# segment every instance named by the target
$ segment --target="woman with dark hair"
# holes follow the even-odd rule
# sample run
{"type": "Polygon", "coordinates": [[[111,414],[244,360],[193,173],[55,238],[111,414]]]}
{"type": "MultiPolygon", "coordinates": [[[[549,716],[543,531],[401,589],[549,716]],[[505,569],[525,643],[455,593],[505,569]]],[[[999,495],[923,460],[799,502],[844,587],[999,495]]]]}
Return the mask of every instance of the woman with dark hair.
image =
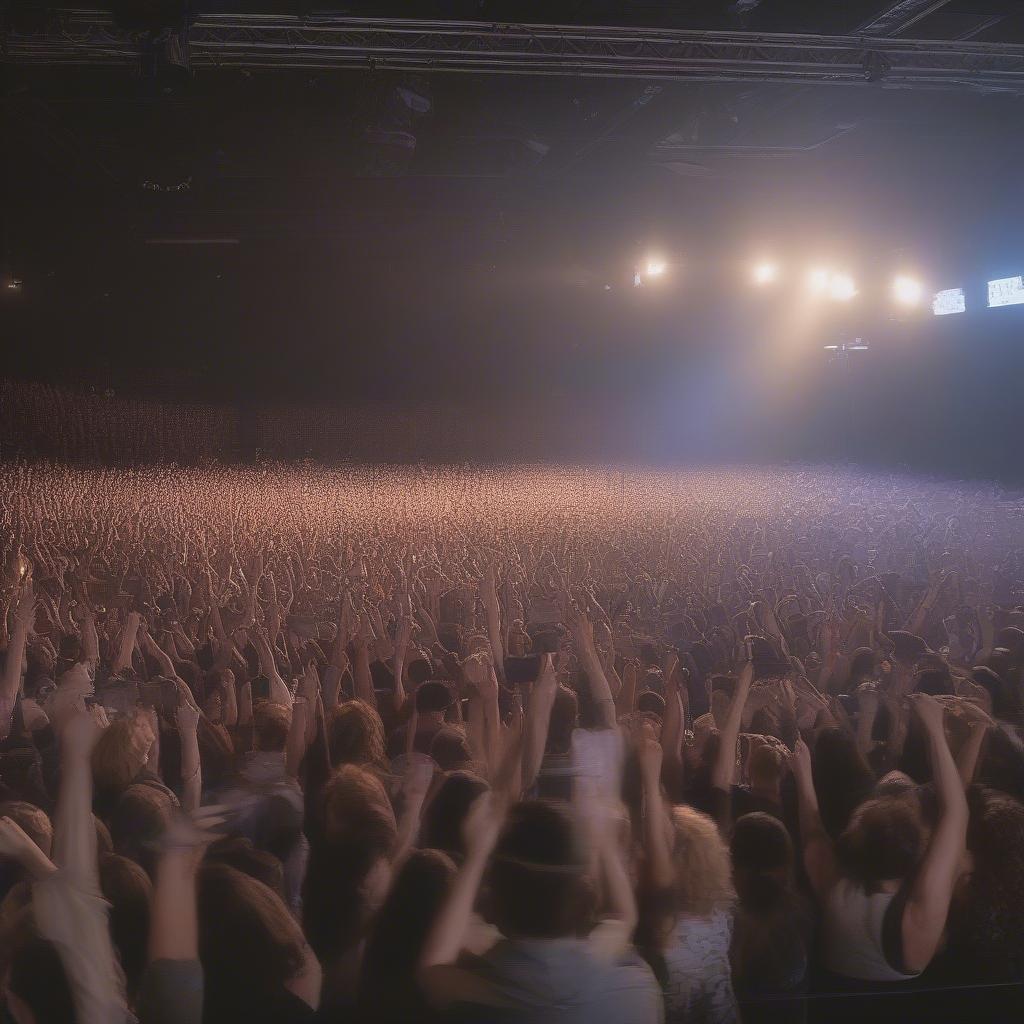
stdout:
{"type": "Polygon", "coordinates": [[[445,899],[456,868],[450,858],[437,850],[426,849],[411,853],[398,872],[391,889],[377,916],[366,942],[357,1002],[357,1016],[362,1024],[403,1024],[408,1021],[430,1021],[433,1017],[433,1011],[419,990],[416,972],[426,937],[445,899]]]}
{"type": "Polygon", "coordinates": [[[464,822],[471,806],[478,796],[489,788],[488,783],[477,774],[464,770],[456,770],[445,773],[425,809],[421,833],[422,845],[443,852],[456,863],[460,863],[465,855],[465,845],[462,831],[464,822]]]}
{"type": "Polygon", "coordinates": [[[315,822],[303,892],[303,922],[309,941],[324,966],[324,1004],[331,1009],[353,1002],[363,945],[369,923],[382,903],[391,881],[391,859],[398,841],[398,827],[390,801],[379,779],[366,769],[348,764],[337,770],[323,790],[320,814],[315,822]]]}
{"type": "Polygon", "coordinates": [[[814,746],[812,762],[815,791],[820,795],[820,816],[827,832],[834,840],[842,833],[855,809],[871,794],[875,784],[874,776],[858,747],[854,736],[840,728],[827,728],[819,734],[814,746]]]}
{"type": "Polygon", "coordinates": [[[823,916],[823,962],[836,979],[852,979],[854,983],[904,982],[919,975],[931,961],[941,942],[966,843],[967,804],[957,767],[948,748],[943,725],[943,707],[933,697],[915,693],[912,704],[926,734],[939,803],[939,816],[928,838],[917,803],[898,796],[870,799],[856,809],[835,846],[822,822],[808,747],[800,740],[791,759],[800,803],[800,825],[805,867],[823,916]]]}
{"type": "Polygon", "coordinates": [[[204,865],[198,876],[199,953],[205,979],[204,1024],[225,1024],[238,1020],[276,1024],[314,1020],[319,1001],[321,977],[320,965],[283,901],[269,888],[251,877],[224,864],[204,865]]]}
{"type": "Polygon", "coordinates": [[[944,967],[968,982],[1019,981],[1024,975],[1024,805],[1006,794],[975,787],[969,791],[970,820],[967,835],[967,869],[958,886],[951,911],[948,955],[943,958],[944,967]]]}
{"type": "Polygon", "coordinates": [[[777,818],[763,811],[740,816],[734,824],[730,846],[737,902],[734,929],[730,953],[734,985],[741,1003],[744,1020],[789,1020],[801,1012],[799,1004],[776,1000],[779,995],[798,994],[805,989],[809,965],[809,947],[813,918],[811,910],[795,884],[795,855],[792,841],[787,830],[777,818]],[[756,1001],[763,996],[772,1001],[759,1006],[756,1001]],[[755,1001],[743,1006],[745,999],[755,1001]]]}

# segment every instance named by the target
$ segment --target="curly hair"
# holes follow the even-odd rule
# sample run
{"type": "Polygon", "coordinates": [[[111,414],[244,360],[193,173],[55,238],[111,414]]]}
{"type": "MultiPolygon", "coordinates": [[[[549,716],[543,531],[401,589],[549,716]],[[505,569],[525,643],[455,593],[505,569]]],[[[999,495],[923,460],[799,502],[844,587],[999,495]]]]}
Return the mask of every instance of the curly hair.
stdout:
{"type": "Polygon", "coordinates": [[[708,916],[720,905],[733,903],[735,899],[729,851],[714,822],[710,817],[688,806],[677,806],[673,812],[675,839],[673,855],[676,876],[675,887],[675,908],[677,913],[695,916],[708,916]]]}
{"type": "Polygon", "coordinates": [[[980,971],[987,980],[1017,979],[1024,970],[1024,805],[1009,795],[973,786],[969,794],[970,818],[967,843],[974,863],[963,900],[952,917],[951,939],[954,946],[969,962],[972,970],[980,971]]]}

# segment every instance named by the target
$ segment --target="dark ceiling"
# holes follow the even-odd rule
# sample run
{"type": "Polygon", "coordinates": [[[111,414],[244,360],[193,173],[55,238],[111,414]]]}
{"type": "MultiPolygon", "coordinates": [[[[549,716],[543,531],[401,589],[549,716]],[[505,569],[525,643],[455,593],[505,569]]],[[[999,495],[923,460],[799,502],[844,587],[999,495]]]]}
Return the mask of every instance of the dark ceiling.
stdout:
{"type": "MultiPolygon", "coordinates": [[[[529,365],[550,350],[553,336],[586,333],[609,346],[636,327],[628,288],[633,262],[652,245],[720,269],[759,246],[803,252],[823,245],[865,265],[907,254],[937,274],[958,271],[983,254],[993,266],[1014,248],[1007,226],[1019,214],[1022,96],[1012,91],[892,89],[883,82],[855,86],[335,71],[161,70],[3,64],[5,269],[24,285],[0,310],[11,336],[21,339],[7,365],[17,372],[157,381],[257,379],[252,363],[272,367],[276,383],[290,354],[302,365],[330,370],[339,389],[384,391],[405,373],[402,387],[453,379],[468,362],[483,388],[505,379],[501,360],[480,361],[480,338],[498,338],[529,365]],[[609,311],[605,285],[624,298],[609,311]]],[[[1024,42],[1024,13],[1014,0],[845,0],[841,3],[753,0],[683,3],[355,3],[342,14],[585,24],[1024,42]]],[[[314,4],[195,4],[204,12],[316,13],[314,4]]],[[[38,28],[36,5],[7,3],[6,31],[38,28]]],[[[695,317],[684,340],[706,329],[695,317]]],[[[157,13],[174,4],[132,4],[157,13]]]]}

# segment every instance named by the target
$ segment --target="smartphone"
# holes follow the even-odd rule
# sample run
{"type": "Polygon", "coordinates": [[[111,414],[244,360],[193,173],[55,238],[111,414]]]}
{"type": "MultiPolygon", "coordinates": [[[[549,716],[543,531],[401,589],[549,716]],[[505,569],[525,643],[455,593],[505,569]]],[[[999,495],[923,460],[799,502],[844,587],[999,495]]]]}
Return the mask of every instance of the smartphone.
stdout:
{"type": "Polygon", "coordinates": [[[504,660],[505,677],[510,686],[520,686],[536,681],[539,675],[541,660],[541,654],[532,654],[523,656],[507,656],[504,660]]]}

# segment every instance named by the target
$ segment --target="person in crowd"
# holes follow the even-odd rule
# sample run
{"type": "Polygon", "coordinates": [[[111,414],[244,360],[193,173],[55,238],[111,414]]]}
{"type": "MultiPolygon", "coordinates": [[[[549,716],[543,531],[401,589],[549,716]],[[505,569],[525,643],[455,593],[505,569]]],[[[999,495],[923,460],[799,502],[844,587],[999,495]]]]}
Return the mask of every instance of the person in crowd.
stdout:
{"type": "MultiPolygon", "coordinates": [[[[0,463],[0,979],[4,1012],[15,1024],[222,1024],[237,1021],[798,1021],[809,1011],[803,997],[871,996],[856,1012],[883,1020],[895,998],[999,985],[999,993],[1024,989],[1024,569],[1018,523],[1005,495],[985,486],[793,471],[789,476],[624,474],[614,486],[596,472],[517,468],[140,466],[130,469],[0,463]]],[[[980,1020],[995,988],[976,989],[980,1020]]]]}

